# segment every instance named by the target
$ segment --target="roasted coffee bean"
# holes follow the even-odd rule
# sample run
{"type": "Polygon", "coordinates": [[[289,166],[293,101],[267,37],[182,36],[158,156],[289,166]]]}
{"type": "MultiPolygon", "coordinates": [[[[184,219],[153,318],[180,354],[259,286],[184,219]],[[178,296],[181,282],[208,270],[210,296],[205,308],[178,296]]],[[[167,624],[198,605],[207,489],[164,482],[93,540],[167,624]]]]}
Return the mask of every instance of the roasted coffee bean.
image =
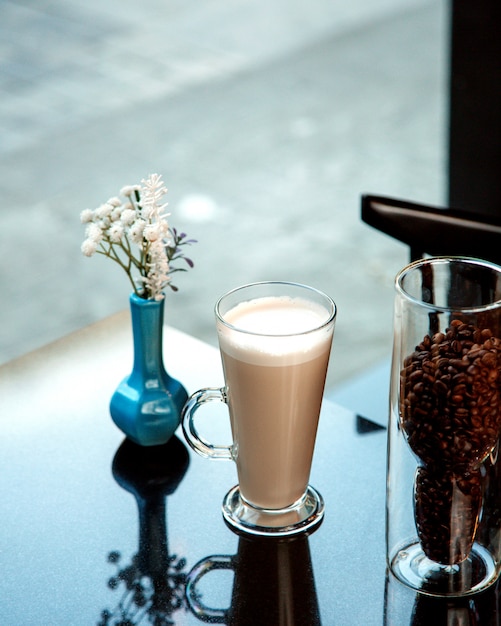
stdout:
{"type": "Polygon", "coordinates": [[[501,363],[501,343],[489,329],[478,329],[456,318],[445,333],[435,333],[432,337],[426,335],[413,354],[405,359],[405,367],[401,373],[401,422],[404,433],[414,433],[412,440],[408,437],[412,449],[425,466],[443,464],[443,449],[449,450],[448,462],[457,467],[476,468],[493,448],[497,441],[501,427],[501,395],[499,386],[501,363]],[[419,433],[428,433],[427,424],[433,422],[433,436],[422,437],[419,433]],[[464,337],[475,337],[476,344],[464,337]],[[461,436],[456,435],[459,428],[465,434],[461,436]],[[436,420],[437,414],[448,419],[436,420]],[[467,446],[463,445],[465,438],[471,443],[467,446]]]}
{"type": "Polygon", "coordinates": [[[462,344],[460,340],[456,339],[455,339],[451,342],[450,346],[451,350],[455,353],[461,353],[462,351],[462,344]]]}
{"type": "Polygon", "coordinates": [[[475,534],[482,503],[482,478],[479,470],[460,476],[447,472],[435,474],[420,466],[416,474],[414,500],[414,508],[416,525],[422,549],[428,558],[443,565],[454,565],[460,563],[468,557],[475,538],[475,534]]]}
{"type": "Polygon", "coordinates": [[[490,348],[490,351],[486,352],[481,358],[481,363],[488,368],[492,368],[496,365],[497,361],[497,353],[491,350],[494,348],[490,348]]]}
{"type": "Polygon", "coordinates": [[[501,431],[501,341],[495,337],[490,329],[479,329],[456,318],[445,332],[426,336],[411,355],[405,358],[401,374],[400,417],[401,426],[411,449],[419,460],[419,468],[416,475],[414,501],[416,526],[422,547],[427,557],[441,564],[454,565],[467,558],[474,540],[482,503],[482,464],[498,443],[501,431]]]}
{"type": "Polygon", "coordinates": [[[441,332],[437,332],[439,333],[435,333],[432,338],[432,344],[438,345],[439,344],[443,342],[445,338],[445,334],[441,332]]]}
{"type": "Polygon", "coordinates": [[[434,382],[433,389],[434,393],[437,394],[443,395],[447,394],[448,390],[448,386],[445,381],[441,380],[443,379],[439,379],[434,382]]]}

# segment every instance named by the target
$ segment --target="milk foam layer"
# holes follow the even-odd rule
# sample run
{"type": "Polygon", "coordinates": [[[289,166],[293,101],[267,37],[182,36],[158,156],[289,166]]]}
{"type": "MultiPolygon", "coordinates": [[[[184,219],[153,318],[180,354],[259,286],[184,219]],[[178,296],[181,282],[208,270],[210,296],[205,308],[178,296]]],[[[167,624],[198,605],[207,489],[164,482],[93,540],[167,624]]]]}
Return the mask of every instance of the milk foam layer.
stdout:
{"type": "Polygon", "coordinates": [[[223,320],[233,328],[219,326],[219,343],[227,353],[251,363],[261,363],[268,366],[298,363],[314,358],[325,349],[325,342],[330,335],[328,331],[324,333],[322,328],[329,320],[330,312],[323,306],[305,299],[283,296],[279,297],[263,297],[240,303],[225,314],[223,320]]]}

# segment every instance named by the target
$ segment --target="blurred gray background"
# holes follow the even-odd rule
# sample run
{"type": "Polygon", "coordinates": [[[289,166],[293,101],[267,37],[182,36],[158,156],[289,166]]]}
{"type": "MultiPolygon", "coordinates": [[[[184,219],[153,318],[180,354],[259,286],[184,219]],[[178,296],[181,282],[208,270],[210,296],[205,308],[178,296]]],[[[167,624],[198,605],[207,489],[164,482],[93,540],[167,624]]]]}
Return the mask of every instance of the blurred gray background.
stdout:
{"type": "Polygon", "coordinates": [[[166,322],[214,344],[213,304],[220,294],[242,283],[264,279],[287,279],[308,283],[329,293],[337,302],[339,313],[329,379],[330,389],[390,355],[394,275],[408,260],[406,248],[360,222],[360,196],[364,191],[443,205],[445,185],[447,60],[448,31],[446,5],[438,0],[213,0],[0,0],[0,84],[1,292],[0,363],[128,306],[129,285],[123,271],[103,257],[85,258],[79,253],[84,230],[79,221],[80,210],[95,207],[154,171],[163,174],[167,186],[171,223],[200,242],[189,251],[197,267],[177,280],[181,292],[167,294],[166,322]]]}

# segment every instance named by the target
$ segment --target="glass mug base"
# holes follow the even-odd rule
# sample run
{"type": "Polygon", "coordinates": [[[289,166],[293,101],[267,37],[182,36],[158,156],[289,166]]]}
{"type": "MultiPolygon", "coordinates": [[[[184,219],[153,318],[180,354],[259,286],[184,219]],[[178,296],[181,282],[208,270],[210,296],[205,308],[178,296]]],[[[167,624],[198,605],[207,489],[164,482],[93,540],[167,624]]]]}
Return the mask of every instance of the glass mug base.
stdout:
{"type": "Polygon", "coordinates": [[[399,551],[391,561],[391,569],[396,578],[409,587],[426,595],[444,597],[458,597],[477,593],[487,588],[496,581],[499,573],[490,552],[480,545],[475,543],[468,558],[460,564],[448,566],[439,564],[427,558],[418,542],[409,545],[399,551]]]}
{"type": "Polygon", "coordinates": [[[222,508],[223,516],[226,522],[231,528],[243,533],[259,536],[282,537],[287,537],[315,529],[321,523],[324,513],[324,502],[322,496],[313,487],[309,486],[304,496],[297,502],[291,506],[283,509],[272,510],[253,507],[242,498],[238,484],[228,492],[223,501],[222,508]]]}

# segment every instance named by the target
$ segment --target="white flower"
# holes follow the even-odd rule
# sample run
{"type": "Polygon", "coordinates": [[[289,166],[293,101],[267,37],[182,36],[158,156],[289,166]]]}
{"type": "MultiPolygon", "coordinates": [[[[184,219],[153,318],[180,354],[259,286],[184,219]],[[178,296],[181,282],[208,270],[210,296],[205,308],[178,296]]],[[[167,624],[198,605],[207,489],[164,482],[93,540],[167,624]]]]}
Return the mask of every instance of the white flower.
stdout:
{"type": "Polygon", "coordinates": [[[156,223],[147,225],[144,229],[143,236],[147,241],[154,242],[162,238],[162,229],[158,223],[156,223]]]}
{"type": "Polygon", "coordinates": [[[151,221],[155,219],[155,215],[153,214],[154,210],[153,207],[149,206],[141,206],[141,216],[144,220],[149,221],[151,221]]]}
{"type": "Polygon", "coordinates": [[[160,241],[155,241],[151,246],[150,251],[152,263],[155,263],[158,270],[165,274],[169,271],[169,267],[168,260],[164,244],[160,241]]]}
{"type": "Polygon", "coordinates": [[[111,242],[116,243],[120,242],[124,233],[124,226],[119,223],[113,223],[108,231],[108,235],[111,242]]]}
{"type": "Polygon", "coordinates": [[[96,251],[98,246],[97,242],[91,239],[87,239],[85,240],[84,240],[81,246],[81,250],[84,255],[88,257],[92,256],[96,251]]]}
{"type": "Polygon", "coordinates": [[[130,226],[135,221],[137,216],[135,210],[131,208],[126,209],[122,212],[121,216],[121,220],[125,227],[126,226],[130,226]]]}
{"type": "Polygon", "coordinates": [[[111,225],[111,221],[110,217],[106,217],[93,222],[103,231],[107,230],[110,226],[111,225]]]}
{"type": "Polygon", "coordinates": [[[120,206],[115,208],[114,208],[112,212],[110,217],[113,223],[121,219],[122,212],[123,210],[122,206],[120,206]]]}
{"type": "Polygon", "coordinates": [[[93,241],[97,244],[103,239],[103,231],[97,224],[93,223],[89,223],[86,229],[87,238],[93,241]]]}
{"type": "Polygon", "coordinates": [[[168,223],[164,218],[163,220],[162,220],[158,223],[162,239],[167,239],[171,240],[172,239],[168,223]]]}
{"type": "Polygon", "coordinates": [[[141,198],[144,203],[150,201],[156,203],[160,199],[168,192],[162,180],[162,176],[157,174],[152,174],[146,179],[142,179],[141,198]]]}
{"type": "Polygon", "coordinates": [[[95,210],[95,216],[100,219],[104,219],[109,218],[110,215],[114,207],[110,204],[106,203],[104,203],[95,210]]]}
{"type": "Polygon", "coordinates": [[[163,197],[167,192],[167,188],[164,186],[161,175],[155,174],[151,174],[148,179],[143,179],[140,194],[141,199],[140,204],[143,216],[149,219],[161,219],[161,213],[168,204],[160,204],[163,197]]]}
{"type": "Polygon", "coordinates": [[[169,264],[164,245],[161,241],[157,240],[151,244],[149,251],[150,262],[148,264],[148,270],[147,275],[144,280],[145,285],[150,293],[150,297],[152,297],[156,300],[160,300],[164,298],[163,290],[170,280],[169,273],[169,264]]]}
{"type": "Polygon", "coordinates": [[[129,230],[129,235],[134,243],[141,245],[143,238],[143,233],[146,225],[146,221],[142,219],[137,219],[131,226],[129,230]]]}
{"type": "Polygon", "coordinates": [[[124,186],[120,191],[120,195],[127,197],[128,197],[132,196],[135,191],[139,191],[141,186],[137,185],[133,185],[131,186],[124,186]]]}
{"type": "Polygon", "coordinates": [[[94,218],[94,211],[90,209],[86,209],[81,212],[80,216],[80,220],[83,224],[92,222],[94,218]]]}
{"type": "Polygon", "coordinates": [[[87,209],[81,212],[80,218],[85,227],[85,239],[81,245],[81,251],[86,256],[91,256],[96,253],[106,256],[120,265],[126,272],[136,295],[146,299],[162,300],[164,296],[163,292],[166,286],[178,291],[170,280],[170,274],[179,269],[170,267],[169,262],[184,258],[190,268],[194,263],[180,252],[181,246],[193,243],[184,233],[178,234],[176,230],[169,227],[163,198],[167,191],[160,175],[152,174],[139,185],[127,186],[120,189],[120,195],[125,198],[123,204],[119,197],[110,197],[106,203],[93,210],[87,209]]]}

